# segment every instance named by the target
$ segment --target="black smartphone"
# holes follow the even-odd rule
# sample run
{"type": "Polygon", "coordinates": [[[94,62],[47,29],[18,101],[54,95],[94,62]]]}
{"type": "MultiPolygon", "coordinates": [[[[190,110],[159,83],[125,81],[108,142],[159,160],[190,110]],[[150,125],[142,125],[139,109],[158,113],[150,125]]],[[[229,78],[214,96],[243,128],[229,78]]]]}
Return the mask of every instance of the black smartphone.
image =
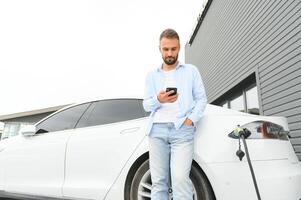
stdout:
{"type": "Polygon", "coordinates": [[[172,91],[174,92],[169,95],[170,96],[172,96],[177,94],[177,88],[173,87],[167,87],[166,90],[166,92],[172,91]]]}

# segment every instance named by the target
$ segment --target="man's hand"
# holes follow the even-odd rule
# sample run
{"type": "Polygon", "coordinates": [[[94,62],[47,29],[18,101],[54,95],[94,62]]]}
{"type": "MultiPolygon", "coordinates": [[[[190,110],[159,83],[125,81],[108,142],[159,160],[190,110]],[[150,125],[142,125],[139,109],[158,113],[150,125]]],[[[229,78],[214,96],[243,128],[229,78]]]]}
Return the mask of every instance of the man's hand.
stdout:
{"type": "Polygon", "coordinates": [[[174,92],[172,90],[168,92],[167,92],[163,90],[161,90],[157,97],[157,99],[158,99],[160,103],[172,103],[176,101],[178,97],[178,94],[170,96],[168,96],[174,92]]]}
{"type": "Polygon", "coordinates": [[[186,118],[186,120],[184,122],[185,125],[189,126],[193,126],[194,125],[192,120],[191,120],[188,118],[186,118]]]}

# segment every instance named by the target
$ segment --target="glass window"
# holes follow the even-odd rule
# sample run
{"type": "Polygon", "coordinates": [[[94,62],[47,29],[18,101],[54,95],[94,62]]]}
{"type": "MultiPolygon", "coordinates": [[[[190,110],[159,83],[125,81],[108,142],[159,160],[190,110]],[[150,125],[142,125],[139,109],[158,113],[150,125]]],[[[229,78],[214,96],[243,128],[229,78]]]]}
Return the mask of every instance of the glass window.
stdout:
{"type": "Polygon", "coordinates": [[[225,108],[228,108],[228,102],[226,102],[221,105],[221,106],[225,108]]]}
{"type": "Polygon", "coordinates": [[[123,121],[146,117],[146,113],[142,110],[142,101],[141,101],[137,99],[115,99],[113,100],[104,100],[96,102],[93,103],[81,119],[77,126],[78,127],[92,126],[105,124],[123,121]]]}
{"type": "Polygon", "coordinates": [[[244,110],[244,104],[243,95],[241,95],[239,96],[234,99],[230,101],[230,108],[236,110],[244,112],[245,108],[244,110]]]}
{"type": "Polygon", "coordinates": [[[17,122],[7,122],[6,124],[5,122],[3,133],[1,136],[1,139],[4,139],[12,137],[18,135],[20,130],[22,127],[27,125],[31,123],[25,123],[21,122],[23,123],[17,122]]]}
{"type": "Polygon", "coordinates": [[[257,86],[254,87],[246,91],[246,97],[247,107],[248,113],[257,114],[259,114],[259,108],[258,95],[257,86]]]}
{"type": "Polygon", "coordinates": [[[2,139],[8,138],[13,136],[17,135],[20,128],[20,123],[6,123],[4,127],[3,136],[2,134],[2,139]]]}
{"type": "Polygon", "coordinates": [[[82,104],[69,108],[58,113],[48,118],[37,125],[37,133],[50,132],[63,130],[70,129],[74,128],[76,124],[77,123],[84,112],[90,104],[91,103],[85,103],[87,104],[82,104]]]}

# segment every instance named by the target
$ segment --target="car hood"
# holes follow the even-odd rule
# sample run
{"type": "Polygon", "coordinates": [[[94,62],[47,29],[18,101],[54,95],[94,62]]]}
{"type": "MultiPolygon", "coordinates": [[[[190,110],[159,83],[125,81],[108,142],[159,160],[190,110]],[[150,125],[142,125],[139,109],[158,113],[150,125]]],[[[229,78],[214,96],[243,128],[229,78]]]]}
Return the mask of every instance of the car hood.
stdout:
{"type": "Polygon", "coordinates": [[[210,104],[207,104],[204,114],[204,115],[209,116],[207,115],[223,116],[227,115],[244,116],[252,116],[252,114],[242,112],[226,108],[223,108],[223,107],[210,104]]]}

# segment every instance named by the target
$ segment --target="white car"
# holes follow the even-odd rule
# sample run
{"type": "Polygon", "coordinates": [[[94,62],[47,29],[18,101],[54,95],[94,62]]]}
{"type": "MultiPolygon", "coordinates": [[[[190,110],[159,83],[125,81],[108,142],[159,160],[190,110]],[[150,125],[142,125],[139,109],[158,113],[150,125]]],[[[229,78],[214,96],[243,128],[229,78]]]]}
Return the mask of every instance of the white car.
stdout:
{"type": "MultiPolygon", "coordinates": [[[[62,109],[40,121],[35,126],[30,125],[22,129],[20,135],[0,141],[0,192],[2,197],[12,197],[22,199],[39,199],[128,200],[150,200],[151,186],[151,181],[148,162],[148,141],[145,133],[148,122],[148,114],[143,109],[141,99],[129,98],[122,99],[109,99],[78,104],[62,109]]],[[[255,189],[255,180],[261,198],[265,200],[299,200],[301,196],[301,165],[295,154],[287,136],[288,128],[286,119],[282,117],[269,117],[252,115],[208,104],[204,116],[197,126],[197,131],[195,135],[195,155],[191,172],[191,178],[194,188],[194,200],[256,200],[258,195],[255,189]],[[235,130],[238,125],[246,131],[251,134],[246,140],[251,163],[245,155],[241,160],[236,154],[239,147],[239,140],[234,138],[240,135],[235,130]],[[249,164],[253,167],[254,175],[253,179],[249,164]]],[[[246,153],[244,143],[241,139],[241,150],[246,153]]]]}

